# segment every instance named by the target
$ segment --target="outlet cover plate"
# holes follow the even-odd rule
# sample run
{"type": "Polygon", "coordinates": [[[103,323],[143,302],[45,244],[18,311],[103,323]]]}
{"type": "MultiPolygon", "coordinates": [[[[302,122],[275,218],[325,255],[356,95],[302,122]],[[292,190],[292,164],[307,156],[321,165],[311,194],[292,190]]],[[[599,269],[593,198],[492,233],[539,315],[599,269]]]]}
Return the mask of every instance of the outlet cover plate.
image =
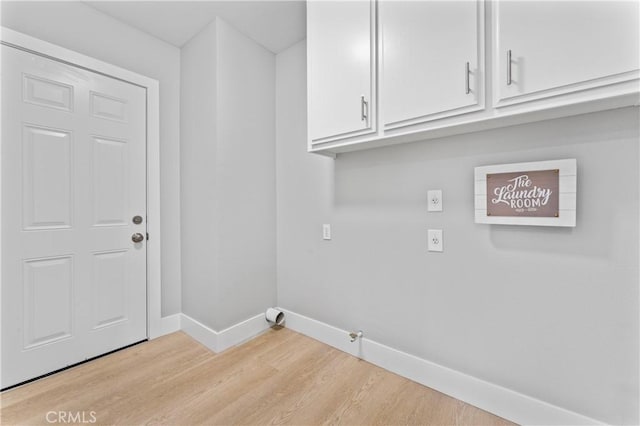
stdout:
{"type": "Polygon", "coordinates": [[[428,229],[428,251],[433,252],[443,252],[443,231],[438,229],[428,229]]]}
{"type": "Polygon", "coordinates": [[[331,240],[331,225],[329,224],[323,224],[322,229],[322,235],[324,240],[331,240]]]}
{"type": "Polygon", "coordinates": [[[442,190],[429,190],[427,195],[428,199],[428,212],[438,212],[443,211],[442,190]]]}

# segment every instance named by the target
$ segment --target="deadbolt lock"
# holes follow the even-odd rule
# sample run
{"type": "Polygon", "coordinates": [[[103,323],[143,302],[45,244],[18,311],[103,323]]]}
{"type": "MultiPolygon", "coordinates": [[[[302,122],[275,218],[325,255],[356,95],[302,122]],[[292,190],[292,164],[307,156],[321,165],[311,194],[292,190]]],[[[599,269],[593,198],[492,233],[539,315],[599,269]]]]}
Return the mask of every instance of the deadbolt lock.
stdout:
{"type": "Polygon", "coordinates": [[[143,220],[142,216],[138,215],[135,215],[132,220],[134,224],[141,224],[143,220]]]}

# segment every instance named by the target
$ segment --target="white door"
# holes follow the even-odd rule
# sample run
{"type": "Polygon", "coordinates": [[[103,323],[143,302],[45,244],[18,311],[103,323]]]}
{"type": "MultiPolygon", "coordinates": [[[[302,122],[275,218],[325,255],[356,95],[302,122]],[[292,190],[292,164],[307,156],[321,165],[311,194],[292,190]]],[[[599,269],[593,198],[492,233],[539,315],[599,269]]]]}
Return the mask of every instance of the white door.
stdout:
{"type": "Polygon", "coordinates": [[[381,111],[386,129],[408,124],[415,124],[476,110],[480,102],[484,72],[481,59],[483,38],[484,1],[479,0],[448,1],[381,1],[379,16],[382,36],[383,58],[381,111]]]}
{"type": "Polygon", "coordinates": [[[131,235],[139,233],[135,239],[146,236],[146,92],[144,88],[13,48],[2,45],[2,357],[1,384],[4,388],[127,345],[146,339],[146,240],[134,243],[131,235]],[[143,222],[134,224],[133,216],[140,216],[143,222]]]}
{"type": "Polygon", "coordinates": [[[326,142],[375,132],[375,101],[374,97],[375,69],[375,5],[372,1],[359,0],[355,1],[307,1],[309,116],[309,135],[312,143],[326,142]]]}
{"type": "Polygon", "coordinates": [[[580,1],[500,1],[493,3],[496,32],[494,82],[498,105],[552,97],[599,86],[604,86],[636,78],[640,56],[640,2],[620,0],[580,1]]]}

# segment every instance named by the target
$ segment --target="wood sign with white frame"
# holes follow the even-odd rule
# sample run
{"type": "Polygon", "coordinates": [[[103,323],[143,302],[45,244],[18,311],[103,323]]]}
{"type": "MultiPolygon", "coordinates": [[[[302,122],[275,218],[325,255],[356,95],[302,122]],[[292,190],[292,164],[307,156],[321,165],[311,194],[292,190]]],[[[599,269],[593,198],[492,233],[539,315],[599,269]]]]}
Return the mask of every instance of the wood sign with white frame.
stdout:
{"type": "Polygon", "coordinates": [[[523,163],[477,167],[475,171],[475,223],[521,225],[554,226],[574,227],[576,223],[576,186],[577,164],[576,159],[569,159],[527,163],[523,163]]]}

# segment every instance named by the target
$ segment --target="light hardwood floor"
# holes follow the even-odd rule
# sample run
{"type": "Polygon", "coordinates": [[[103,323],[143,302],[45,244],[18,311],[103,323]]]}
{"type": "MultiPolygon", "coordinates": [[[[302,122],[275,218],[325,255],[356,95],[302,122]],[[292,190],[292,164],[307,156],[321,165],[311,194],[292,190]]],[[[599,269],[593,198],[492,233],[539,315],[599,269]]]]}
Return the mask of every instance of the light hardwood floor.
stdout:
{"type": "Polygon", "coordinates": [[[59,420],[61,415],[66,417],[84,415],[84,422],[95,420],[95,424],[248,425],[284,424],[307,425],[332,424],[355,425],[507,425],[512,423],[353,357],[326,345],[287,329],[272,329],[257,338],[219,354],[214,354],[181,331],[104,357],[1,394],[1,425],[48,424],[46,420],[59,420]]]}

